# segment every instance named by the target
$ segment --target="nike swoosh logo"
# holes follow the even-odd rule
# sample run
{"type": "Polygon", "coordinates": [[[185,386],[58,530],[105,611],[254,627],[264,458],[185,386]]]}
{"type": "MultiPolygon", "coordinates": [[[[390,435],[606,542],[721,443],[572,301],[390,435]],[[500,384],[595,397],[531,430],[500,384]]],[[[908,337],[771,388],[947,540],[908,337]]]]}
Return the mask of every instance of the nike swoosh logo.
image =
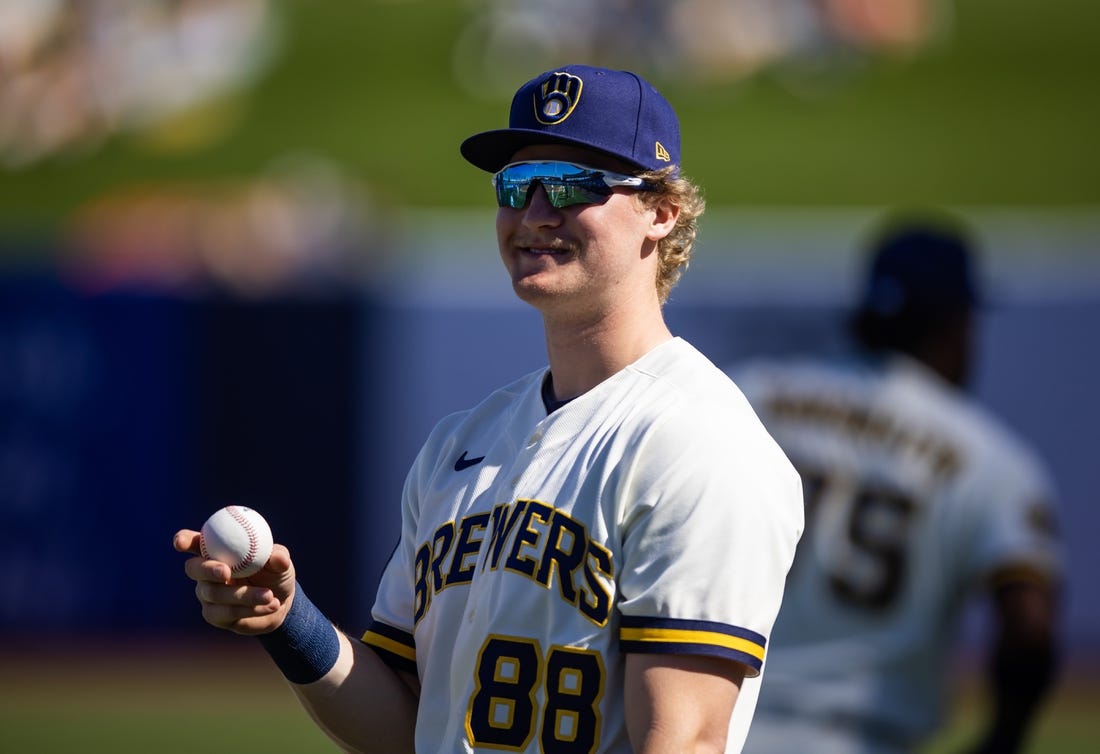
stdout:
{"type": "Polygon", "coordinates": [[[484,460],[485,456],[482,456],[474,458],[467,458],[467,451],[464,451],[460,457],[456,461],[454,465],[454,470],[457,472],[478,464],[479,463],[484,460]]]}

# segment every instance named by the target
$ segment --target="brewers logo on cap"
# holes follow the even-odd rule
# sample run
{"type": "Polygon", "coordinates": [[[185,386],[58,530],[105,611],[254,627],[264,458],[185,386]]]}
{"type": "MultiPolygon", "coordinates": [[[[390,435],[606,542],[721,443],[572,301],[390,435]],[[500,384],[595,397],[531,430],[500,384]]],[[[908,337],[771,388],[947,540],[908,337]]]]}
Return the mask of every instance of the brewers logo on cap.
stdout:
{"type": "Polygon", "coordinates": [[[533,95],[535,114],[537,121],[548,126],[558,124],[568,118],[578,104],[583,86],[582,80],[577,76],[562,72],[554,72],[540,87],[536,88],[533,95]]]}
{"type": "Polygon", "coordinates": [[[515,92],[509,109],[508,127],[476,133],[463,141],[460,148],[464,157],[479,168],[495,173],[513,160],[515,154],[529,145],[568,145],[596,151],[621,160],[632,171],[680,169],[680,136],[678,119],[671,105],[651,84],[632,72],[575,64],[547,70],[528,80],[515,92]]]}

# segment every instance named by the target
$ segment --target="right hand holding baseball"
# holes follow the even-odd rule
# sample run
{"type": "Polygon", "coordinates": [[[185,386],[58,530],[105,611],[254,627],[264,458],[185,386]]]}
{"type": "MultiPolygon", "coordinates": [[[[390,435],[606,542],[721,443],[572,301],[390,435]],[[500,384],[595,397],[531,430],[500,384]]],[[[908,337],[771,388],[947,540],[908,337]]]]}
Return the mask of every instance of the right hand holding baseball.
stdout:
{"type": "Polygon", "coordinates": [[[230,567],[224,563],[203,558],[200,549],[200,532],[183,528],[173,537],[173,546],[178,551],[195,555],[185,562],[185,574],[196,582],[195,594],[202,607],[203,618],[211,625],[243,635],[257,635],[271,632],[281,625],[293,599],[295,584],[295,570],[286,546],[276,544],[266,565],[258,572],[246,578],[231,579],[230,567]]]}

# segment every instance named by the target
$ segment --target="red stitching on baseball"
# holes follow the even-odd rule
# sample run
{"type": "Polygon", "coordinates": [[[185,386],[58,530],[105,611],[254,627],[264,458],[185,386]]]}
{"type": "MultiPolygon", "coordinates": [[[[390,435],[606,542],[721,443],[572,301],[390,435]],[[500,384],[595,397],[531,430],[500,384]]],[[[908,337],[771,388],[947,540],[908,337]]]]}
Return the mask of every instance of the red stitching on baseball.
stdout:
{"type": "Polygon", "coordinates": [[[237,506],[227,506],[227,510],[234,520],[243,527],[249,537],[249,550],[247,555],[242,558],[237,564],[231,567],[231,571],[236,571],[241,570],[249,566],[255,559],[258,549],[256,531],[250,520],[243,514],[237,506]]]}

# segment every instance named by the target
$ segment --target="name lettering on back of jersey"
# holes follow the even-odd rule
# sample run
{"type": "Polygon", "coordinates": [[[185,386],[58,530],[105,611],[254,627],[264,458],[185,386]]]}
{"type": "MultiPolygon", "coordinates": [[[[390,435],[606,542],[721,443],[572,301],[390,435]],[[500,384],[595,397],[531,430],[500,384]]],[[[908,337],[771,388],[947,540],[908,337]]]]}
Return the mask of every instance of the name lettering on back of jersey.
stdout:
{"type": "Polygon", "coordinates": [[[540,501],[521,499],[513,503],[498,504],[491,513],[473,514],[455,522],[448,522],[438,527],[430,542],[424,542],[418,550],[415,563],[415,620],[418,624],[430,607],[433,596],[445,589],[470,583],[478,572],[503,570],[521,575],[550,590],[556,584],[558,595],[594,624],[601,626],[607,622],[611,605],[610,585],[614,576],[611,551],[588,537],[586,526],[562,511],[540,501]]]}
{"type": "Polygon", "coordinates": [[[828,427],[850,437],[855,441],[864,441],[878,448],[889,448],[898,458],[907,458],[924,465],[934,480],[947,482],[956,475],[963,466],[964,460],[958,448],[931,433],[913,432],[904,423],[888,413],[874,412],[865,407],[823,397],[777,395],[768,402],[768,409],[775,419],[803,425],[828,427]]]}

